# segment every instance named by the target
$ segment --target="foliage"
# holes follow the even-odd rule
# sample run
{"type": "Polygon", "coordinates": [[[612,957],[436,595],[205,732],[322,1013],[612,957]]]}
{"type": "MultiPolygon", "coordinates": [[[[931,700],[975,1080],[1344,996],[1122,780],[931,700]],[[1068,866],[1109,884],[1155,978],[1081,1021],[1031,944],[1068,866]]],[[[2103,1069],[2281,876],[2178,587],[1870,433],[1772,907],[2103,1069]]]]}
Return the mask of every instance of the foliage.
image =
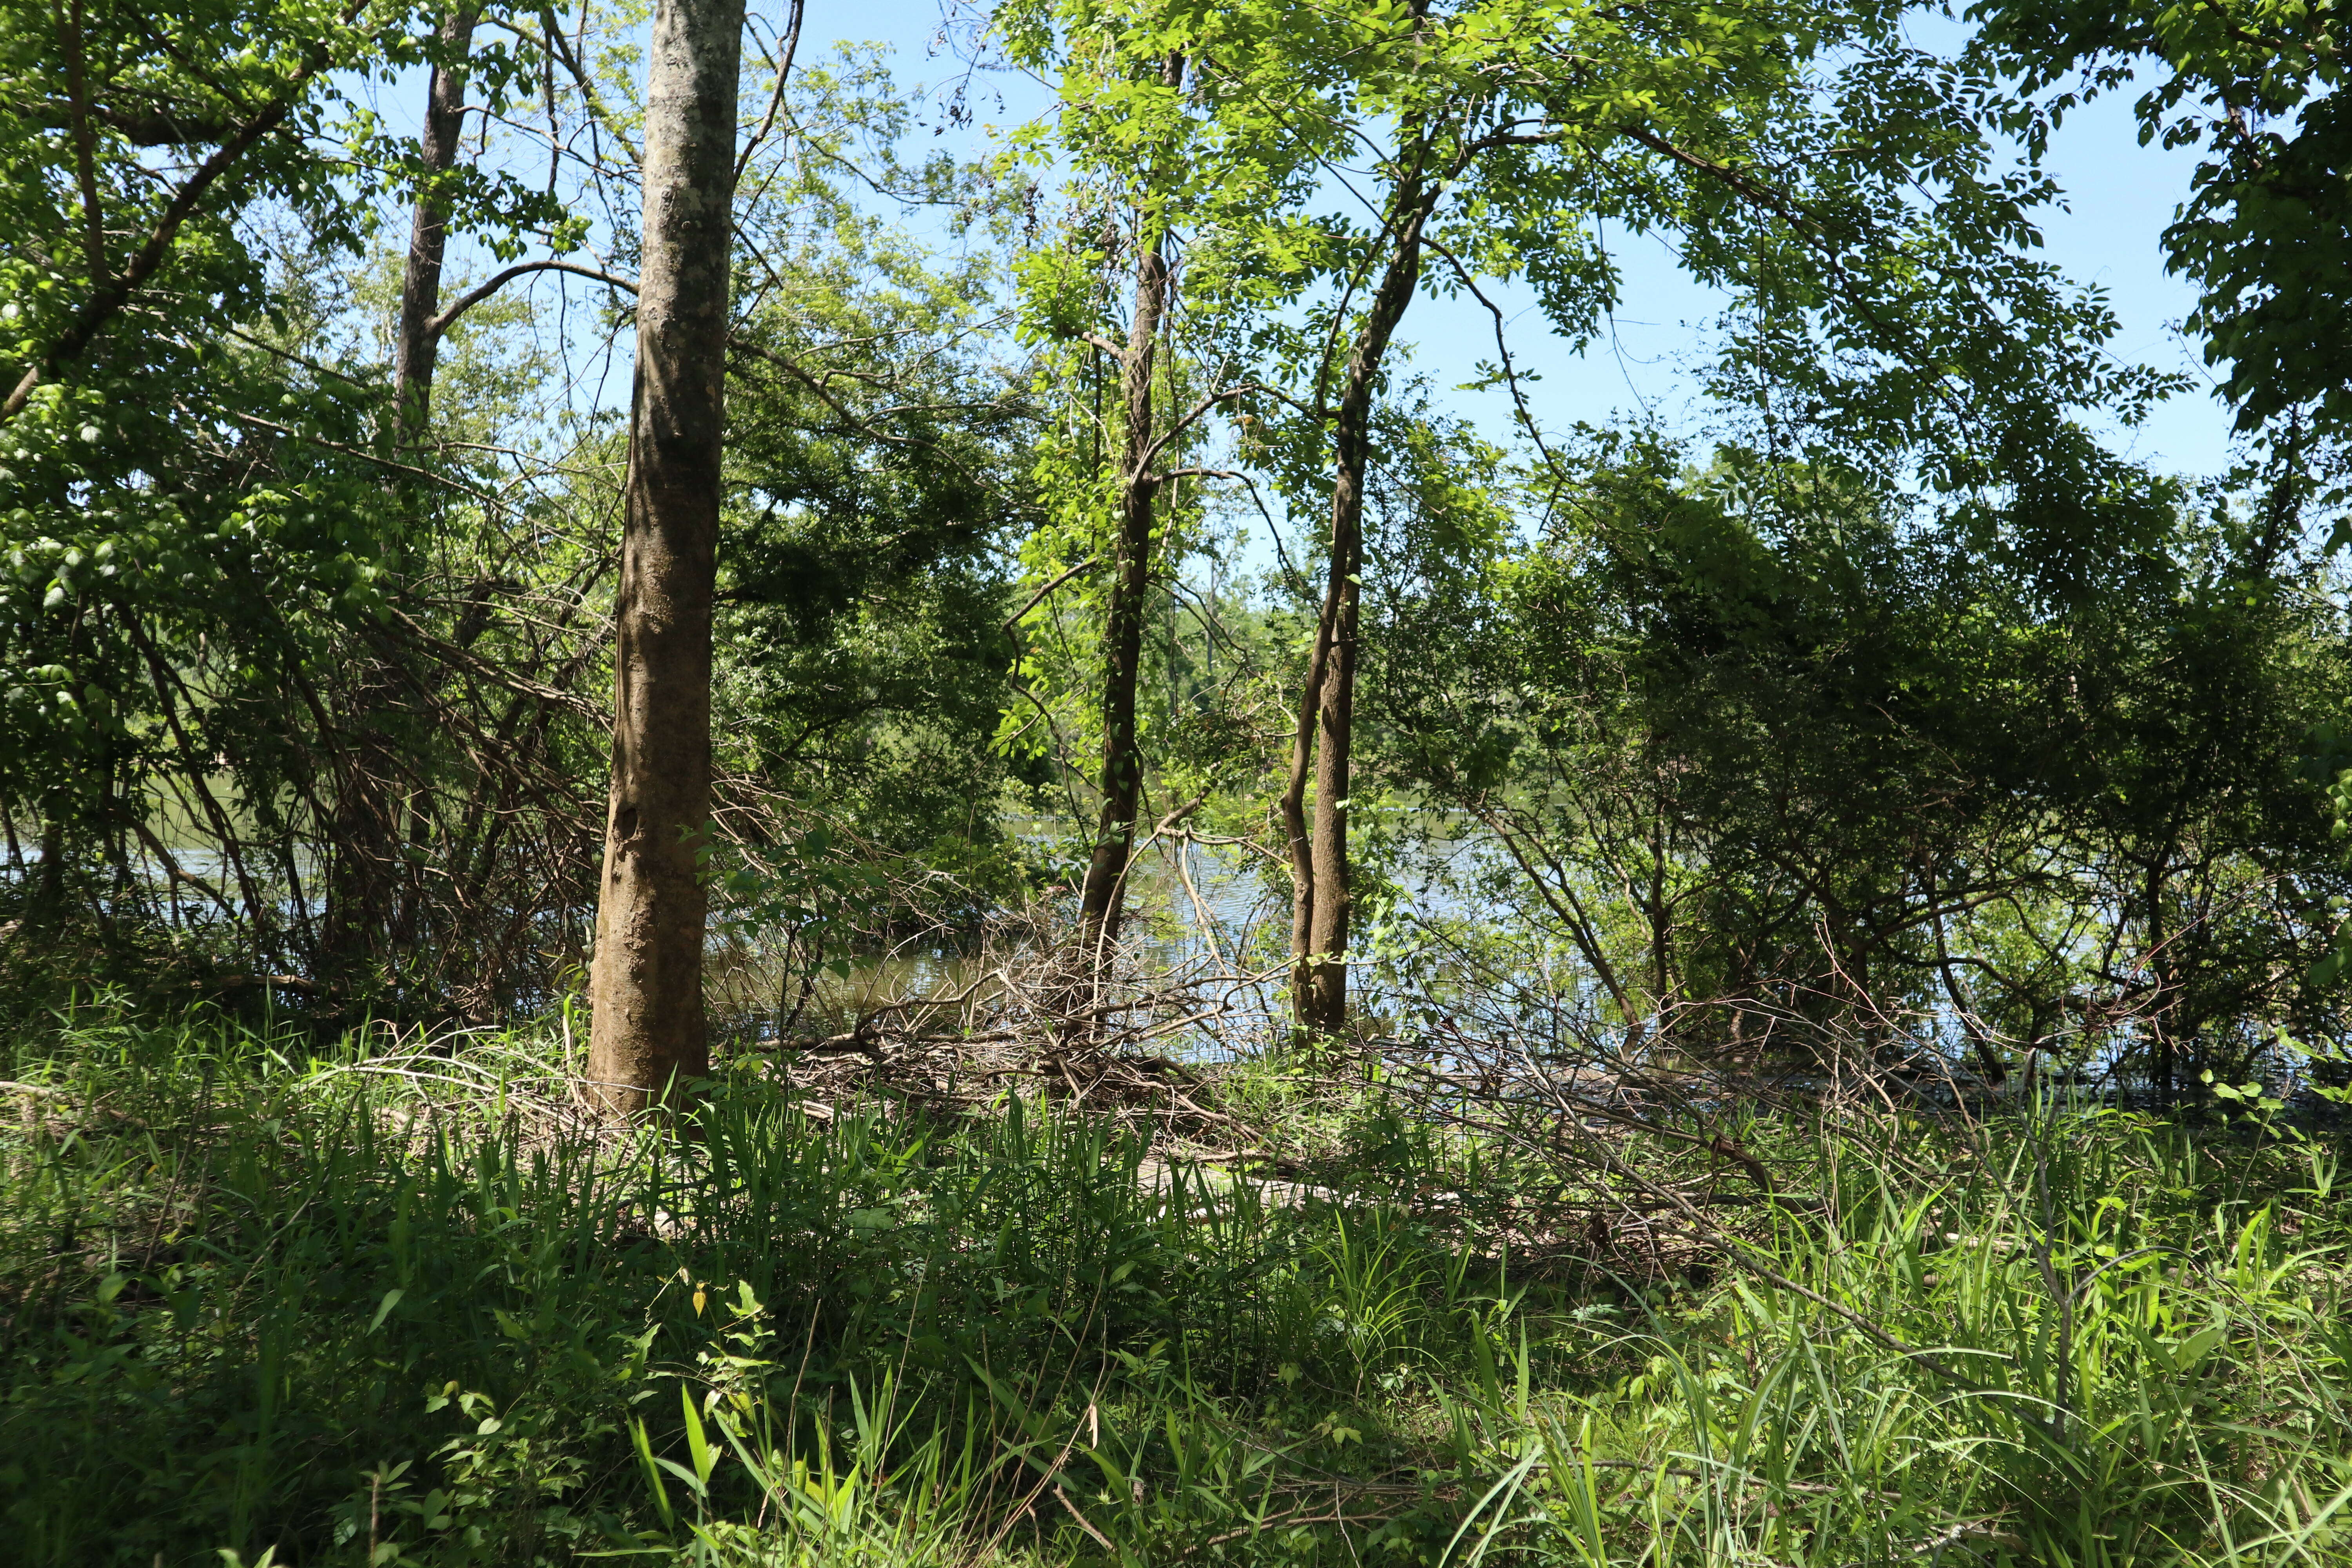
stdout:
{"type": "Polygon", "coordinates": [[[2135,3],[2107,5],[1987,0],[1967,13],[1981,26],[1971,50],[1990,66],[2014,73],[2030,91],[2060,89],[2017,121],[2037,141],[2074,106],[2153,73],[2135,105],[2142,142],[2204,151],[2190,196],[2164,237],[2168,264],[2198,283],[2202,299],[2186,325],[2203,339],[2208,362],[2227,366],[2221,393],[2238,408],[2240,426],[2250,431],[2305,409],[2326,427],[2339,431],[2348,407],[2343,367],[2343,258],[2352,224],[2342,172],[2347,122],[2337,16],[2328,9],[2254,2],[2179,7],[2135,3]]]}
{"type": "Polygon", "coordinates": [[[795,84],[796,146],[767,184],[743,226],[748,268],[762,280],[734,336],[730,504],[721,543],[719,705],[730,742],[720,745],[720,768],[779,790],[882,850],[919,857],[967,881],[971,897],[1004,896],[1017,879],[996,823],[1007,770],[988,744],[1005,706],[1007,558],[1032,516],[1021,457],[1031,425],[1019,363],[1004,363],[992,336],[995,278],[986,252],[944,263],[848,199],[836,166],[868,147],[877,180],[927,193],[964,226],[984,226],[997,200],[947,162],[900,169],[894,159],[910,109],[874,66],[852,55],[795,84]]]}
{"type": "MultiPolygon", "coordinates": [[[[620,452],[608,416],[566,405],[584,350],[564,300],[475,290],[446,336],[430,440],[389,451],[383,326],[400,293],[398,257],[365,246],[377,195],[408,195],[414,158],[358,121],[339,130],[305,109],[308,205],[268,185],[216,187],[218,231],[184,225],[173,279],[214,255],[186,310],[153,286],[71,381],[47,383],[1,436],[0,504],[9,543],[0,775],[11,859],[0,902],[30,920],[51,968],[250,988],[260,975],[332,1026],[362,1011],[481,1019],[540,1003],[583,953],[593,877],[620,452]]],[[[752,847],[804,833],[811,810],[871,848],[937,871],[922,916],[954,920],[1019,889],[1022,868],[994,828],[1003,768],[984,744],[1002,708],[1001,557],[1018,512],[1005,455],[1023,416],[989,350],[987,257],[946,266],[841,195],[862,165],[985,232],[993,200],[951,163],[897,163],[910,110],[867,58],[805,63],[788,102],[794,136],[768,147],[741,228],[746,264],[767,279],[739,331],[739,506],[730,511],[730,634],[719,708],[735,739],[724,826],[752,847]]],[[[582,44],[514,30],[466,58],[472,89],[493,104],[537,76],[548,138],[626,136],[625,51],[584,76],[588,122],[549,83],[582,44]]],[[[536,224],[557,256],[581,234],[555,190],[523,190],[485,160],[436,185],[455,224],[503,262],[536,224]]],[[[562,193],[580,209],[618,172],[593,165],[562,193]]],[[[378,40],[394,64],[445,47],[404,44],[392,17],[378,40]]],[[[296,154],[270,141],[257,172],[296,154]]]]}
{"type": "MultiPolygon", "coordinates": [[[[2138,1121],[2053,1107],[2011,1123],[1891,1121],[1765,1134],[1810,1177],[1814,1202],[1746,1228],[1711,1283],[1615,1257],[1522,1257],[1481,1226],[1561,1201],[1558,1174],[1496,1145],[1414,1131],[1370,1089],[1333,1101],[1316,1170],[1332,1199],[1305,1201],[1184,1166],[1155,1176],[1136,1142],[1013,1100],[964,1121],[862,1111],[822,1122],[748,1077],[698,1111],[698,1135],[597,1132],[551,1118],[550,1037],[474,1037],[463,1051],[305,1055],[293,1037],[95,1008],[13,1037],[6,1069],[26,1112],[5,1135],[6,1347],[0,1504],[26,1563],[196,1561],[528,1563],[606,1551],[699,1563],[1157,1561],[1199,1552],[1245,1563],[1516,1558],[1578,1563],[1850,1562],[1943,1545],[1959,1561],[2320,1563],[2344,1529],[2341,1220],[2332,1153],[2259,1135],[2203,1146],[2138,1121]],[[1380,1196],[1443,1187],[1465,1206],[1413,1209],[1380,1196]]],[[[1240,1102],[1308,1107],[1271,1080],[1233,1085],[1240,1102]]]]}
{"type": "Polygon", "coordinates": [[[2343,1223],[2328,1114],[2348,1090],[2344,584],[2306,525],[2340,426],[2342,164],[2333,15],[2231,2],[2195,12],[1988,0],[1973,47],[1927,51],[1899,5],[1012,0],[990,37],[1056,104],[981,161],[911,150],[925,116],[971,117],[756,18],[743,89],[719,590],[712,939],[775,1004],[666,1121],[600,1126],[576,1102],[579,972],[596,879],[624,444],[611,350],[633,321],[642,6],[495,14],[462,48],[436,7],[205,0],[180,12],[0,0],[0,1511],[25,1562],[1046,1563],[2320,1563],[2347,1542],[2343,1223]],[[1136,897],[1177,910],[1209,957],[1167,982],[1140,944],[1071,981],[1040,808],[1089,820],[1114,665],[1135,683],[1155,846],[1236,850],[1234,886],[1283,903],[1301,670],[1360,588],[1355,772],[1321,805],[1353,815],[1360,1012],[1317,1062],[1233,1049],[1279,1034],[1249,931],[1223,952],[1186,858],[1136,897]],[[2168,255],[2192,275],[2255,461],[2211,481],[2151,472],[2098,445],[2173,384],[2108,355],[2109,311],[2036,256],[2049,126],[2153,59],[2143,126],[2210,153],[2168,255]],[[1632,231],[1720,295],[1701,437],[1552,429],[1497,284],[1581,346],[1617,304],[1632,231]],[[429,424],[393,420],[385,363],[412,274],[379,226],[424,198],[457,234],[429,424]],[[1422,290],[1486,309],[1509,430],[1459,417],[1391,339],[1422,290]],[[1012,929],[973,983],[806,1037],[877,950],[1012,929]],[[466,81],[467,146],[439,171],[362,104],[425,64],[466,81]],[[1153,254],[1175,268],[1145,407],[1121,371],[1153,254]],[[1114,1065],[1160,1097],[1157,1136],[1092,1110],[1114,1065]],[[1137,516],[1155,527],[1139,602],[1109,569],[1137,516]],[[1226,1058],[1108,1061],[1111,1037],[1226,1058]],[[1640,1099],[1678,1074],[1705,1092],[1656,1117],[1640,1099]],[[1541,1069],[1507,1082],[1478,1052],[1499,1040],[1541,1069]],[[1576,1105],[1521,1091],[1573,1074],[1576,1105]]]}
{"type": "Polygon", "coordinates": [[[2207,1066],[2235,1079],[2269,1038],[2261,1019],[2296,1016],[2326,1039],[2344,1027],[2334,1004],[2304,989],[2303,970],[2326,950],[2337,887],[2326,801],[2305,771],[2309,732],[2346,700],[2345,641],[2328,573],[2224,504],[2200,514],[2179,488],[2075,448],[2045,453],[2044,481],[2015,487],[2003,503],[1927,510],[1847,471],[1776,465],[1732,448],[1694,471],[1672,445],[1638,437],[1594,442],[1563,487],[1546,538],[1415,611],[1394,637],[1418,653],[1384,671],[1394,763],[1405,781],[1470,811],[1494,834],[1486,885],[1567,943],[1591,997],[1633,1026],[1698,1002],[1686,1026],[1739,1027],[1739,1001],[1843,1020],[1933,1005],[1997,1077],[2005,1049],[2106,1053],[2175,1086],[2207,1066]]]}
{"type": "MultiPolygon", "coordinates": [[[[373,846],[317,847],[325,823],[345,826],[390,741],[410,742],[409,786],[425,793],[457,772],[502,817],[544,754],[499,715],[523,762],[486,770],[417,756],[432,727],[387,721],[384,686],[418,672],[394,649],[433,613],[440,489],[500,508],[477,487],[383,455],[381,378],[352,334],[334,270],[371,241],[378,200],[418,178],[417,162],[362,104],[369,79],[438,56],[409,7],[205,5],[165,17],[76,5],[10,10],[0,85],[0,188],[7,192],[0,355],[25,400],[0,421],[0,505],[11,549],[3,645],[8,695],[0,791],[40,847],[35,888],[11,818],[12,868],[38,925],[97,924],[112,952],[267,972],[308,971],[308,984],[345,984],[347,910],[321,898],[353,857],[395,859],[389,824],[373,846]]],[[[467,167],[439,181],[440,199],[505,257],[536,228],[562,253],[580,237],[553,195],[467,167]]],[[[373,923],[449,944],[447,958],[488,968],[488,993],[512,994],[515,936],[418,917],[417,878],[370,890],[373,923]]],[[[497,109],[537,67],[531,51],[499,44],[478,52],[472,79],[497,109]]],[[[448,996],[448,975],[377,942],[380,990],[448,996]]],[[[476,837],[439,848],[495,864],[499,847],[476,837]]]]}

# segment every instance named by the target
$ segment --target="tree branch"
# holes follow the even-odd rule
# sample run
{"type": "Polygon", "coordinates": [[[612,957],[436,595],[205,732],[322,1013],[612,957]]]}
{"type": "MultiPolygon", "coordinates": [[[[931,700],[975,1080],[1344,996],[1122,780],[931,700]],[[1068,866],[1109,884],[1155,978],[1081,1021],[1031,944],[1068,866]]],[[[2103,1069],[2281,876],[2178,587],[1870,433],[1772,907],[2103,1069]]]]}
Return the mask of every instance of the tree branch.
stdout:
{"type": "Polygon", "coordinates": [[[1047,596],[1073,578],[1095,565],[1097,558],[1090,555],[1070,567],[1034,592],[1023,606],[1003,623],[1004,631],[1013,640],[1017,653],[1020,646],[1016,629],[1019,623],[1047,596]]]}
{"type": "Polygon", "coordinates": [[[802,32],[805,0],[792,0],[791,16],[781,59],[777,64],[773,89],[760,127],[740,149],[735,167],[735,178],[739,183],[755,151],[771,132],[781,108],[802,32]]]}
{"type": "MultiPolygon", "coordinates": [[[[286,82],[277,98],[244,122],[198,168],[180,188],[151,230],[144,244],[118,276],[100,284],[46,353],[26,369],[0,406],[0,426],[20,414],[41,382],[80,355],[136,291],[168,258],[179,228],[194,215],[214,184],[261,140],[280,126],[294,109],[307,83],[333,64],[326,48],[321,45],[286,82]]],[[[358,11],[356,5],[343,14],[346,21],[358,11]]]]}
{"type": "MultiPolygon", "coordinates": [[[[166,109],[137,109],[92,102],[88,108],[89,119],[109,128],[135,147],[181,146],[221,142],[236,133],[236,123],[207,116],[190,116],[166,109]]],[[[71,131],[74,119],[72,104],[46,100],[0,100],[0,114],[42,130],[71,131]]]]}
{"type": "Polygon", "coordinates": [[[596,269],[560,260],[549,259],[519,264],[506,268],[457,299],[425,323],[426,336],[436,338],[446,332],[460,316],[517,278],[539,272],[558,271],[601,282],[633,294],[637,292],[636,283],[596,269]]]}

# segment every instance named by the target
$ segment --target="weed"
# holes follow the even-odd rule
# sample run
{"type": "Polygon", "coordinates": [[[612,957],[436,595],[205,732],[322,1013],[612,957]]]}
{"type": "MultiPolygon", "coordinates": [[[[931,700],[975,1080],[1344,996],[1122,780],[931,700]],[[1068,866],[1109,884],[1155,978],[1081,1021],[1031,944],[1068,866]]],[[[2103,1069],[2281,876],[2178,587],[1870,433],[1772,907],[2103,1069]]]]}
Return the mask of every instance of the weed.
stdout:
{"type": "Polygon", "coordinates": [[[613,1132],[564,1110],[561,1023],[396,1052],[317,1054],[292,1035],[92,1007],[9,1044],[14,1120],[0,1124],[0,1501],[15,1563],[555,1563],[595,1556],[711,1564],[1118,1563],[1671,1565],[2323,1563],[2352,1545],[2342,1219],[2326,1149],[2198,1140],[2137,1117],[2050,1111],[1922,1163],[1933,1128],[1893,1126],[1915,1158],[1874,1159],[1864,1131],[1765,1131],[1811,1139],[1817,1190],[1713,1237],[1715,1278],[1705,1287],[1513,1254],[1533,1173],[1505,1151],[1409,1123],[1367,1083],[1355,1108],[1320,1100],[1315,1185],[1276,1192],[1150,1152],[1134,1136],[1014,1100],[961,1118],[845,1105],[825,1121],[756,1079],[731,1079],[685,1125],[613,1132]]]}

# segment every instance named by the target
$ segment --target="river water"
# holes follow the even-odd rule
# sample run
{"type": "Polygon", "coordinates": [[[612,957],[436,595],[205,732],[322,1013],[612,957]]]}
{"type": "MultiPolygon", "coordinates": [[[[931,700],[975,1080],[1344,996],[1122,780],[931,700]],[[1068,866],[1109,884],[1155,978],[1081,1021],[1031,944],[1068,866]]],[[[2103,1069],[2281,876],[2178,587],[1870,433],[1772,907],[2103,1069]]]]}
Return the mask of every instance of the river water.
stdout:
{"type": "MultiPolygon", "coordinates": [[[[1173,1054],[1203,1058],[1265,1044],[1285,1034],[1282,963],[1290,921],[1286,880],[1263,855],[1238,846],[1188,841],[1148,844],[1133,872],[1127,931],[1132,970],[1145,976],[1266,974],[1265,984],[1244,989],[1242,1014],[1232,1026],[1163,1041],[1173,1054]]],[[[810,986],[780,944],[756,932],[714,942],[708,989],[721,1034],[741,1043],[772,1041],[788,1016],[796,1038],[845,1033],[879,1006],[959,994],[984,978],[1004,955],[930,933],[882,948],[867,942],[824,956],[847,959],[849,973],[821,973],[810,986]]],[[[1411,812],[1413,820],[1381,824],[1405,829],[1389,865],[1400,928],[1420,921],[1517,927],[1524,951],[1517,972],[1486,977],[1490,992],[1518,991],[1537,1008],[1591,1016],[1594,983],[1529,923],[1479,900],[1474,877],[1492,846],[1478,827],[1450,816],[1411,812]]],[[[1364,964],[1350,973],[1355,1001],[1367,1011],[1427,1013],[1449,987],[1432,971],[1364,964]]],[[[2077,1085],[2112,1104],[2141,1104],[2148,1092],[2116,1070],[2134,1054],[2132,1038],[2120,1032],[2074,1064],[2069,1076],[2077,1085]]],[[[1908,1031],[1911,1045],[1966,1070],[1962,1028],[1946,1005],[1932,1002],[1908,1031]]],[[[2309,1098],[2310,1067],[2282,1052],[2260,1068],[2266,1089],[2294,1104],[2309,1098]]],[[[229,873],[216,850],[177,833],[171,850],[184,868],[215,881],[229,873]]],[[[1037,848],[1049,854],[1066,844],[1058,824],[1032,819],[1008,825],[1037,848]]],[[[306,913],[317,915],[318,870],[299,865],[306,913]]],[[[2304,1108],[2317,1121],[2339,1121],[2342,1111],[2333,1106],[2304,1108]]],[[[25,845],[18,875],[37,866],[38,849],[25,845]]],[[[289,889],[273,886],[285,914],[296,910],[289,889]]],[[[142,867],[162,889],[163,867],[142,867]]]]}

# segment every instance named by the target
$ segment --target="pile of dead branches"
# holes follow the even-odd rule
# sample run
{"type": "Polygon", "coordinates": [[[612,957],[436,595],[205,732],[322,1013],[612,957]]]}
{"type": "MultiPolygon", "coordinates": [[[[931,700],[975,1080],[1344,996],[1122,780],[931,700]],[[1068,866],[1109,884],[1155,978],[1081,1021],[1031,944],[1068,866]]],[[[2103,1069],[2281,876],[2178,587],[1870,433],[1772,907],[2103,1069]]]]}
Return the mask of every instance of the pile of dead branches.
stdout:
{"type": "Polygon", "coordinates": [[[1087,963],[1073,946],[1037,930],[1034,916],[1001,921],[962,959],[954,983],[863,998],[833,1032],[762,1039],[739,1047],[739,1054],[757,1054],[798,1090],[814,1113],[877,1098],[940,1110],[960,1110],[992,1102],[1009,1091],[1187,1140],[1231,1138],[1241,1125],[1205,1091],[1214,1059],[1233,1049],[1235,1037],[1264,1033],[1269,989],[1282,979],[1278,973],[1245,973],[1203,963],[1171,972],[1152,972],[1131,948],[1087,963]]]}

